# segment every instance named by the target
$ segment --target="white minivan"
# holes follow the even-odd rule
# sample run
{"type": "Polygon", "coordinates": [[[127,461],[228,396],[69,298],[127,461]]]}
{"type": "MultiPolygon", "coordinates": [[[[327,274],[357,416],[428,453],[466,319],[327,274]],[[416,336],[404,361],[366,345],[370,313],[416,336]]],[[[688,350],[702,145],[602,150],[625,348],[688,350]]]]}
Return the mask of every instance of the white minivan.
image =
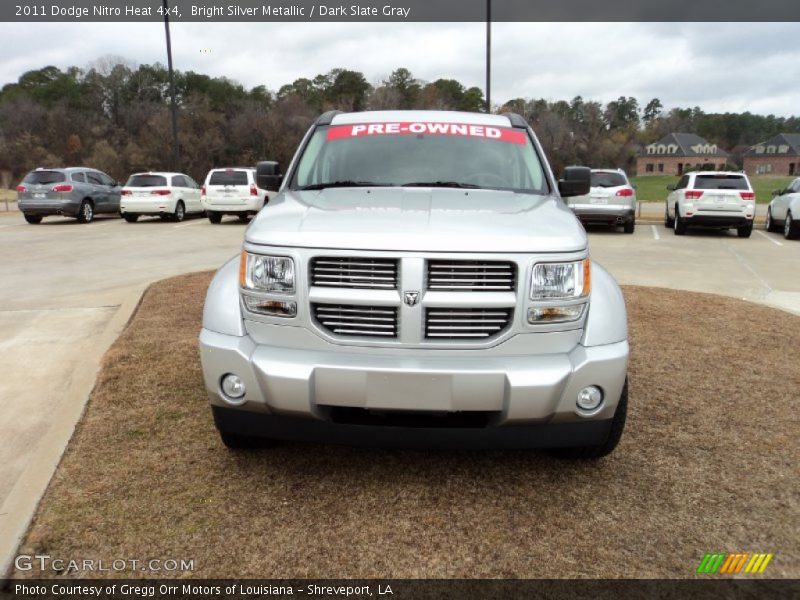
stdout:
{"type": "Polygon", "coordinates": [[[123,218],[130,223],[136,222],[140,215],[158,215],[164,220],[182,221],[188,213],[202,213],[203,209],[200,198],[200,188],[190,176],[181,173],[165,172],[146,172],[132,174],[121,191],[120,212],[123,218]]]}
{"type": "Polygon", "coordinates": [[[236,215],[242,221],[247,221],[251,215],[257,214],[269,200],[269,192],[257,186],[255,175],[256,169],[247,167],[235,168],[214,168],[207,175],[201,192],[202,204],[210,223],[220,223],[224,214],[236,215]]]}

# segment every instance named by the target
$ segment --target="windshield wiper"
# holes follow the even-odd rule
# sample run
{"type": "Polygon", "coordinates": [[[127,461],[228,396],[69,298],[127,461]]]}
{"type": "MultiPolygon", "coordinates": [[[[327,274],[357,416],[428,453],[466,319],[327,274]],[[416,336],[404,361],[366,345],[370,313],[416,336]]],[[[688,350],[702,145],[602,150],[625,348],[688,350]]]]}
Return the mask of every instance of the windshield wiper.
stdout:
{"type": "Polygon", "coordinates": [[[304,186],[297,188],[300,191],[305,191],[320,190],[328,188],[345,187],[385,187],[387,184],[365,181],[343,180],[321,183],[304,186]]]}
{"type": "Polygon", "coordinates": [[[453,181],[434,181],[430,182],[411,182],[402,184],[401,187],[440,187],[463,188],[475,189],[482,187],[478,185],[453,181]]]}

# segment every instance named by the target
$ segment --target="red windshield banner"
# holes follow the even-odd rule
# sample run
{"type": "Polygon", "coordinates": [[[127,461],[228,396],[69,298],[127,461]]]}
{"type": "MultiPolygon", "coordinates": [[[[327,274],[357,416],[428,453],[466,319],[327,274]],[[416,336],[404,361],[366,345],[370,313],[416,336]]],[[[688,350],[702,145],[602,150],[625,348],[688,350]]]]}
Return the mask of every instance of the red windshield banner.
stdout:
{"type": "Polygon", "coordinates": [[[413,135],[418,134],[445,135],[481,138],[523,145],[526,141],[526,135],[524,131],[512,128],[467,124],[428,122],[388,122],[386,123],[372,123],[331,126],[327,133],[327,140],[338,140],[359,137],[365,137],[389,135],[413,135]]]}

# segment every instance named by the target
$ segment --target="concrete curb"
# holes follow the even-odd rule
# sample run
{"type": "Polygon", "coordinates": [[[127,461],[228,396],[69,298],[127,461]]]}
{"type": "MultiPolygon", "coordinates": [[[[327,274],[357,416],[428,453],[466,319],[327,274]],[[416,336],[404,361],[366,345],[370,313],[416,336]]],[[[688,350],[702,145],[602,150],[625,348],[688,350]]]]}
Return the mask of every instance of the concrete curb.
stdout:
{"type": "Polygon", "coordinates": [[[148,285],[138,287],[129,293],[98,337],[90,355],[85,355],[85,360],[76,371],[64,393],[64,399],[54,418],[54,422],[0,508],[0,585],[6,581],[18,548],[38,508],[38,504],[43,496],[79,421],[83,414],[95,384],[101,361],[108,349],[127,326],[139,306],[148,285]]]}

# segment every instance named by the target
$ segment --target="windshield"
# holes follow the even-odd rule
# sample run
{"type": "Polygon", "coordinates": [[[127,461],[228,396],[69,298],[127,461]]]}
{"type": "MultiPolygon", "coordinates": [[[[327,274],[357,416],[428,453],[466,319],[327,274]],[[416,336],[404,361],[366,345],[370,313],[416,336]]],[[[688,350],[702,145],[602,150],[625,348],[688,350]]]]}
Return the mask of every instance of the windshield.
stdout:
{"type": "Polygon", "coordinates": [[[720,189],[743,190],[750,190],[747,181],[742,175],[697,175],[694,184],[694,189],[720,189]]]}
{"type": "Polygon", "coordinates": [[[156,175],[132,175],[126,184],[126,187],[151,187],[166,186],[168,182],[164,176],[156,175]]]}
{"type": "Polygon", "coordinates": [[[526,131],[512,128],[425,122],[421,123],[375,123],[321,127],[316,130],[305,149],[294,175],[292,189],[322,189],[327,187],[372,186],[413,186],[487,188],[542,194],[549,192],[543,168],[526,131]]]}
{"type": "Polygon", "coordinates": [[[46,171],[42,170],[40,171],[35,171],[31,172],[23,179],[23,183],[40,184],[48,184],[61,182],[65,181],[65,177],[64,173],[57,171],[46,171]]]}
{"type": "Polygon", "coordinates": [[[598,171],[591,173],[591,187],[601,187],[606,188],[611,187],[624,186],[628,184],[624,176],[616,172],[608,172],[598,171]]]}

